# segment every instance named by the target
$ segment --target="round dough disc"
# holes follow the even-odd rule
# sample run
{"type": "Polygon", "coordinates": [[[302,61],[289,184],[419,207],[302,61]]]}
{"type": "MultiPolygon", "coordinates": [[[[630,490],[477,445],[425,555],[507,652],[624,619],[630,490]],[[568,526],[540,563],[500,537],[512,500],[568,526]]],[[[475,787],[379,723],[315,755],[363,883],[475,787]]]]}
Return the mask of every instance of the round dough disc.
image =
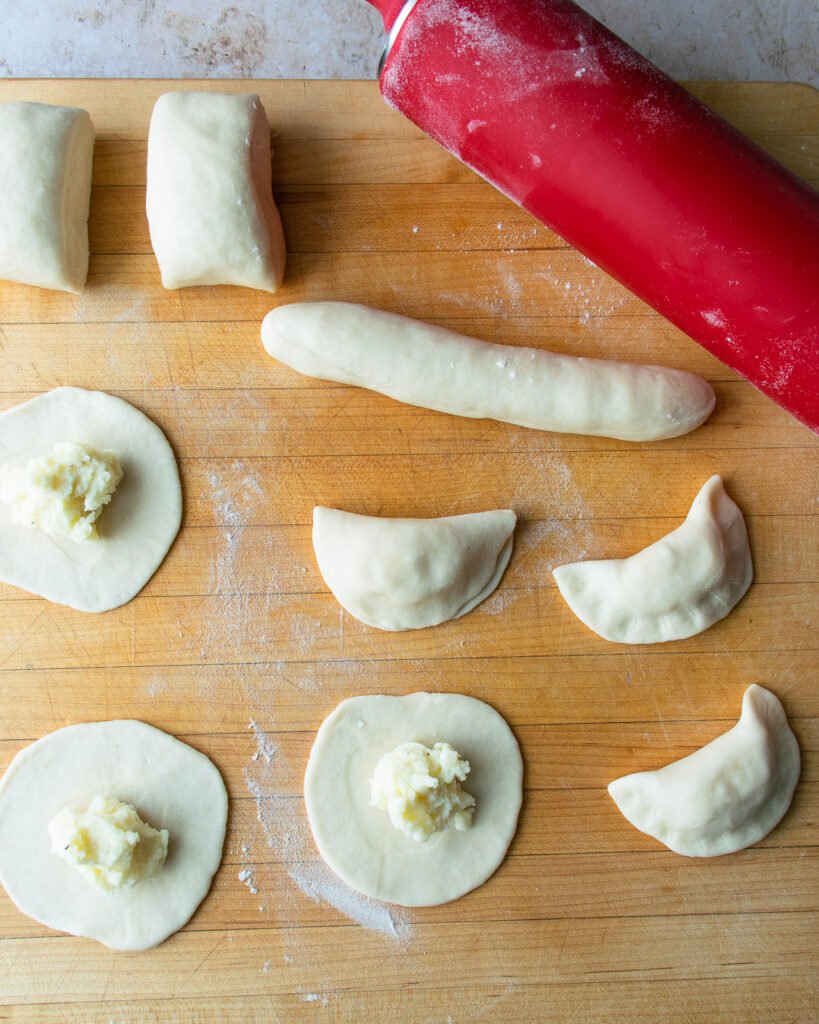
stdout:
{"type": "Polygon", "coordinates": [[[117,950],[138,950],[153,947],[185,925],[207,893],[221,860],[227,817],[227,794],[219,771],[206,756],[164,732],[132,719],[63,727],[26,747],[16,755],[0,783],[0,881],[19,910],[48,927],[97,940],[117,950]],[[52,852],[48,824],[65,806],[86,803],[99,793],[134,805],[141,818],[153,827],[169,831],[167,862],[155,877],[124,890],[105,893],[88,882],[77,869],[52,852]]]}
{"type": "Polygon", "coordinates": [[[124,401],[109,394],[62,386],[0,414],[0,463],[26,464],[30,458],[48,453],[56,443],[69,441],[116,452],[125,474],[97,524],[99,541],[83,543],[47,535],[38,529],[11,522],[10,508],[0,502],[0,581],[81,611],[102,612],[124,604],[139,592],[160,565],[180,528],[182,507],[181,487],[174,453],[161,430],[148,417],[124,401]]]}
{"type": "Polygon", "coordinates": [[[507,723],[492,707],[476,699],[458,694],[415,693],[404,697],[360,696],[344,700],[321,725],[312,749],[305,776],[305,802],[317,848],[330,868],[354,889],[373,898],[407,906],[430,906],[452,901],[482,884],[500,865],[513,838],[522,799],[523,764],[518,744],[507,723]],[[472,827],[462,832],[451,829],[433,834],[427,842],[416,842],[392,826],[387,813],[370,805],[370,781],[379,757],[407,741],[417,741],[431,747],[435,742],[449,742],[472,766],[463,788],[477,799],[472,827]]]}

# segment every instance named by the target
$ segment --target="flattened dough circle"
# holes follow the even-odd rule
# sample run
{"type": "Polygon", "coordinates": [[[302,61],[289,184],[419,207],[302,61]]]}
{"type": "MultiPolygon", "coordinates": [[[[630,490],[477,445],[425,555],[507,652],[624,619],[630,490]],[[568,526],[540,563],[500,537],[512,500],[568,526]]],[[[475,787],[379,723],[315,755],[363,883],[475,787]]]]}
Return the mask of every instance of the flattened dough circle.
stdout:
{"type": "Polygon", "coordinates": [[[227,816],[227,794],[219,771],[206,756],[164,732],[132,719],[69,726],[48,734],[17,753],[0,783],[0,880],[14,903],[24,914],[49,927],[94,939],[117,950],[138,950],[155,946],[184,925],[207,893],[221,860],[227,816]],[[52,852],[48,824],[64,806],[86,803],[97,794],[130,802],[152,827],[169,831],[168,858],[158,875],[131,888],[107,894],[96,889],[72,866],[52,852]]]}
{"type": "Polygon", "coordinates": [[[160,428],[129,403],[105,393],[62,386],[0,414],[0,463],[25,464],[30,458],[48,453],[57,442],[70,441],[117,452],[125,476],[97,523],[99,540],[81,544],[12,522],[9,508],[0,502],[0,581],[81,611],[102,612],[123,605],[138,593],[161,564],[180,528],[182,509],[181,485],[174,453],[160,428]]]}
{"type": "Polygon", "coordinates": [[[517,741],[504,719],[489,705],[465,695],[417,693],[403,697],[361,696],[345,699],[321,725],[309,758],[305,779],[305,800],[310,823],[319,852],[330,868],[354,889],[370,897],[406,906],[430,906],[452,901],[484,883],[500,865],[514,836],[522,797],[523,764],[517,741]],[[463,832],[448,830],[434,834],[426,843],[416,842],[391,826],[387,813],[370,806],[370,780],[379,757],[406,741],[417,741],[431,747],[436,741],[448,742],[471,763],[471,771],[463,787],[477,799],[472,827],[463,832]]]}

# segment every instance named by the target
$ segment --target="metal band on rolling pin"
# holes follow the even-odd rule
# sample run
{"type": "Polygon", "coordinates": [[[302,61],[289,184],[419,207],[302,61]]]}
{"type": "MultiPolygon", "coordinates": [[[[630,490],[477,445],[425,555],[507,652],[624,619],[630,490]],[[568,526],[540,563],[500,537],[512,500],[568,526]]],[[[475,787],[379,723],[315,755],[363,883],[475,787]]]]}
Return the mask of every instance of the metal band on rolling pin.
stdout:
{"type": "Polygon", "coordinates": [[[386,61],[392,47],[397,37],[407,18],[414,7],[418,0],[407,0],[389,31],[389,33],[382,49],[377,68],[377,77],[380,78],[382,72],[386,61]]]}

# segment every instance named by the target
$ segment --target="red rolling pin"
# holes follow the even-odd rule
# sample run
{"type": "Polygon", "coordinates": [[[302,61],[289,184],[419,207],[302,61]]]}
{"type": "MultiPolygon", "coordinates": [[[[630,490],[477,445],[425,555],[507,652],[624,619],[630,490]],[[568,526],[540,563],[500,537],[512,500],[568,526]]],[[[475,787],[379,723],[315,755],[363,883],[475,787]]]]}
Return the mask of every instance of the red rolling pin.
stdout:
{"type": "Polygon", "coordinates": [[[570,0],[370,0],[381,12],[389,35],[379,82],[384,99],[463,161],[732,368],[814,430],[819,432],[819,195],[766,154],[570,0]]]}

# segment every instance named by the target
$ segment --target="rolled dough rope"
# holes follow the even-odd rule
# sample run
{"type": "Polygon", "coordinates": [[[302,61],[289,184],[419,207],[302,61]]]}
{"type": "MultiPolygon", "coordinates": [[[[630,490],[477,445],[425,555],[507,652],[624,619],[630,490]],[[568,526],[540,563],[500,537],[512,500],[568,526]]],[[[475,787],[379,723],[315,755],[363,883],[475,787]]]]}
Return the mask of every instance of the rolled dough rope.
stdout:
{"type": "Polygon", "coordinates": [[[84,109],[29,102],[14,102],[0,106],[0,278],[43,288],[80,293],[86,281],[89,261],[88,223],[95,130],[89,114],[84,109]]]}
{"type": "Polygon", "coordinates": [[[284,305],[272,310],[264,319],[261,338],[268,354],[306,375],[365,387],[406,403],[466,417],[488,418],[536,429],[610,437],[630,441],[658,440],[686,434],[703,423],[714,408],[715,396],[709,384],[695,375],[679,370],[555,354],[540,350],[487,343],[398,315],[340,301],[284,305]]]}
{"type": "Polygon", "coordinates": [[[281,222],[272,195],[270,131],[263,105],[256,94],[234,95],[215,93],[175,92],[161,95],[154,108],[149,132],[146,205],[152,244],[160,266],[163,287],[171,289],[197,285],[230,284],[276,292],[284,276],[285,246],[281,222]]]}

